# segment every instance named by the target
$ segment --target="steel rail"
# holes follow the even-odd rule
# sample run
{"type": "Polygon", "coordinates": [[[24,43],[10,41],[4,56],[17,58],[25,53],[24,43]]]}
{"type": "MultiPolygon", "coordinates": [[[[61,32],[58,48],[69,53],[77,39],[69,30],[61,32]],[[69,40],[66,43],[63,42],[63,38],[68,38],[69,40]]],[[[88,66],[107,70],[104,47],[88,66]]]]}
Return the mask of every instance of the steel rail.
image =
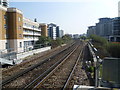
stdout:
{"type": "Polygon", "coordinates": [[[73,48],[69,53],[68,53],[64,56],[57,62],[49,68],[49,69],[39,76],[26,86],[25,86],[23,90],[30,88],[33,88],[35,85],[36,87],[36,85],[39,81],[41,78],[42,80],[46,77],[46,74],[48,76],[52,71],[53,73],[53,71],[57,66],[58,68],[59,63],[60,65],[62,61],[63,62],[64,59],[65,61],[65,58],[69,57],[70,54],[71,56],[71,52],[76,51],[74,50],[78,47],[73,48]],[[42,79],[42,78],[43,78],[43,79],[42,79]]]}
{"type": "Polygon", "coordinates": [[[77,43],[74,43],[72,44],[61,51],[60,51],[57,53],[56,53],[53,55],[43,60],[37,64],[35,65],[33,65],[22,71],[17,73],[10,77],[9,77],[6,79],[2,81],[2,85],[0,84],[2,86],[3,86],[9,83],[17,78],[30,71],[34,69],[35,68],[36,68],[46,62],[52,58],[53,58],[58,55],[61,54],[61,53],[75,45],[77,43]]]}
{"type": "Polygon", "coordinates": [[[36,84],[33,89],[37,88],[42,85],[45,81],[45,80],[49,78],[49,76],[51,76],[63,63],[74,53],[79,46],[77,46],[77,47],[73,49],[74,50],[70,52],[67,56],[63,58],[62,62],[57,65],[52,71],[51,69],[51,72],[46,76],[38,83],[37,82],[37,86],[36,84]]]}
{"type": "Polygon", "coordinates": [[[69,75],[67,80],[65,84],[64,85],[63,89],[61,90],[65,90],[67,88],[67,84],[68,85],[71,78],[74,72],[79,61],[81,57],[83,52],[83,47],[82,50],[80,52],[75,64],[73,67],[73,69],[71,71],[70,75],[69,75]]]}

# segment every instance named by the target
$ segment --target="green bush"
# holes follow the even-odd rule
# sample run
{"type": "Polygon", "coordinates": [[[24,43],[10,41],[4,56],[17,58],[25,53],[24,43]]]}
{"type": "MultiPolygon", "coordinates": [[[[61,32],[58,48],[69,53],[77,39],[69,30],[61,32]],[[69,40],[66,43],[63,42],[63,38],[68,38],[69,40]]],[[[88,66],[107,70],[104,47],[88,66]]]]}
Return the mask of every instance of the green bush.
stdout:
{"type": "Polygon", "coordinates": [[[120,58],[120,43],[113,43],[111,42],[107,44],[106,47],[107,50],[113,58],[114,57],[120,58]]]}
{"type": "Polygon", "coordinates": [[[51,41],[52,48],[54,48],[58,46],[61,46],[63,44],[63,40],[60,38],[55,39],[57,40],[52,40],[52,43],[51,41]]]}
{"type": "Polygon", "coordinates": [[[36,44],[46,44],[51,43],[52,39],[51,41],[51,38],[43,36],[40,36],[38,42],[37,40],[36,44]]]}
{"type": "Polygon", "coordinates": [[[92,73],[93,71],[94,73],[94,68],[95,67],[91,66],[87,68],[87,71],[92,73]]]}
{"type": "Polygon", "coordinates": [[[91,34],[90,39],[91,37],[93,44],[94,42],[99,44],[103,46],[104,45],[108,43],[108,41],[104,38],[96,35],[92,35],[91,34]]]}
{"type": "Polygon", "coordinates": [[[72,39],[69,35],[65,35],[62,37],[63,43],[67,43],[71,41],[72,39]]]}
{"type": "Polygon", "coordinates": [[[98,50],[98,53],[100,53],[99,57],[100,56],[101,57],[108,56],[120,58],[120,43],[110,42],[108,42],[105,38],[95,35],[91,35],[90,38],[91,38],[94,45],[98,50]]]}
{"type": "Polygon", "coordinates": [[[70,36],[69,35],[65,35],[61,38],[57,38],[56,40],[52,40],[50,37],[40,36],[39,40],[35,43],[34,48],[37,49],[41,47],[41,45],[48,45],[48,44],[52,46],[52,48],[54,48],[58,46],[61,46],[62,44],[70,42],[72,40],[70,36]]]}

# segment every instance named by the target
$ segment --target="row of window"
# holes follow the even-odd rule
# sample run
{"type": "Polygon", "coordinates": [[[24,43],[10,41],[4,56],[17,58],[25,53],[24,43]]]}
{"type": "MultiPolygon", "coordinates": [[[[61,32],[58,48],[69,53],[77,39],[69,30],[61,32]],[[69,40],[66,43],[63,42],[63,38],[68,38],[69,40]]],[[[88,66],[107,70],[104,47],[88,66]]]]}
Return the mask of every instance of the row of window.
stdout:
{"type": "Polygon", "coordinates": [[[31,25],[27,23],[25,23],[22,25],[35,29],[39,29],[39,27],[37,26],[31,25]]]}
{"type": "MultiPolygon", "coordinates": [[[[33,39],[33,36],[30,36],[25,35],[24,34],[24,38],[30,39],[33,39]]],[[[22,34],[19,34],[19,38],[22,38],[23,36],[22,34]]],[[[34,39],[38,39],[39,37],[38,36],[34,36],[34,39]]],[[[8,35],[6,34],[3,36],[6,38],[8,38],[8,35]]]]}
{"type": "Polygon", "coordinates": [[[4,15],[4,20],[7,20],[7,15],[4,15]]]}
{"type": "Polygon", "coordinates": [[[24,41],[24,47],[31,46],[32,45],[32,41],[24,41]]]}
{"type": "Polygon", "coordinates": [[[24,30],[24,33],[27,33],[34,34],[32,33],[36,34],[40,34],[40,32],[28,30],[24,30]]]}
{"type": "Polygon", "coordinates": [[[34,39],[32,38],[36,39],[38,39],[40,38],[36,36],[32,37],[34,36],[29,36],[25,35],[24,38],[29,39],[34,39]]]}
{"type": "Polygon", "coordinates": [[[7,30],[8,27],[7,24],[4,24],[4,28],[7,30]]]}

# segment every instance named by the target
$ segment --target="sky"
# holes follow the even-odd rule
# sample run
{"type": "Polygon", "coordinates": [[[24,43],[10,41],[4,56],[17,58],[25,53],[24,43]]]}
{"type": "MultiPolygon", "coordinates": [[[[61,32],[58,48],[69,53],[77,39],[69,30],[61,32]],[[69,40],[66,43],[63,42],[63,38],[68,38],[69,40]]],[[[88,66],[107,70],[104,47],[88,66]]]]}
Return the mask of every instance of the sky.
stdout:
{"type": "Polygon", "coordinates": [[[96,24],[94,23],[98,23],[99,20],[97,19],[106,17],[113,18],[118,16],[118,1],[120,0],[8,0],[10,1],[9,6],[11,7],[15,7],[19,9],[23,12],[24,17],[28,18],[29,19],[34,20],[34,18],[37,18],[37,21],[41,23],[54,23],[61,27],[59,28],[63,30],[67,34],[82,34],[87,32],[87,30],[88,26],[92,26],[96,24]]]}

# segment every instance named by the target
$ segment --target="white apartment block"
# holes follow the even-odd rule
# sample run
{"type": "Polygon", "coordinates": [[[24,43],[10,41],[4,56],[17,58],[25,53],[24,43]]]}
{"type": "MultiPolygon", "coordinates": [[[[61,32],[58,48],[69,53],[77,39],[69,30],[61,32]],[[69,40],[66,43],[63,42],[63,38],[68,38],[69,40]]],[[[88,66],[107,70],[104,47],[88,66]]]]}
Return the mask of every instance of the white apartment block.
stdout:
{"type": "Polygon", "coordinates": [[[38,22],[35,22],[30,20],[26,18],[23,18],[23,37],[24,49],[31,48],[33,48],[33,46],[38,39],[39,41],[39,37],[41,36],[41,29],[38,22]]]}

